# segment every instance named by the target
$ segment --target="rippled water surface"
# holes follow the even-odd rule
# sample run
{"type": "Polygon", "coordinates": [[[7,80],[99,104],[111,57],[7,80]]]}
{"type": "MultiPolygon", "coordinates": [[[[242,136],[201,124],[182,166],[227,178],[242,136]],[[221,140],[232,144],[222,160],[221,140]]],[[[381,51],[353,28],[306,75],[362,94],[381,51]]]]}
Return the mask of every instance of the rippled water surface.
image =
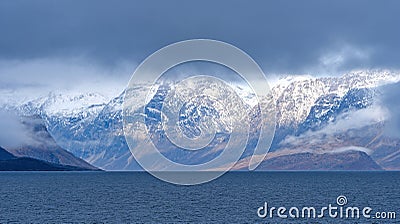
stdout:
{"type": "Polygon", "coordinates": [[[208,223],[330,223],[334,222],[347,223],[392,223],[400,221],[400,172],[237,172],[229,173],[212,182],[195,186],[177,186],[163,182],[144,172],[1,172],[0,177],[0,223],[13,222],[20,223],[75,223],[187,223],[191,222],[208,223]],[[372,213],[379,211],[394,211],[398,217],[390,220],[364,219],[331,219],[327,217],[322,219],[281,219],[275,215],[272,219],[268,217],[263,219],[257,216],[257,209],[266,202],[271,206],[297,207],[310,206],[320,208],[329,204],[336,205],[336,200],[339,195],[347,196],[347,206],[357,206],[361,208],[368,206],[373,209],[372,213]]]}

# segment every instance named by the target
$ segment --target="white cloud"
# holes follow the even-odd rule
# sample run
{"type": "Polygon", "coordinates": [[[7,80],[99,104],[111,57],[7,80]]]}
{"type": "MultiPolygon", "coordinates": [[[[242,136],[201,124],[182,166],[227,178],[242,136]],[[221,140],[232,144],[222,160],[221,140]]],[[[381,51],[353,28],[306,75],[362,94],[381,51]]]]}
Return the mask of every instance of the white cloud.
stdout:
{"type": "Polygon", "coordinates": [[[389,114],[386,108],[379,105],[373,105],[373,106],[363,109],[351,112],[339,118],[336,122],[331,125],[326,126],[326,127],[319,131],[322,134],[327,134],[325,135],[341,133],[346,131],[350,129],[357,129],[362,128],[369,125],[378,123],[383,122],[388,119],[389,114]]]}
{"type": "Polygon", "coordinates": [[[26,129],[26,128],[21,122],[20,118],[13,113],[0,110],[0,146],[7,149],[18,147],[22,145],[36,142],[31,135],[26,129]]]}
{"type": "Polygon", "coordinates": [[[345,71],[359,69],[368,69],[371,67],[367,65],[369,65],[375,53],[375,49],[371,47],[367,48],[348,43],[348,42],[339,41],[328,46],[324,49],[319,52],[319,56],[317,56],[315,63],[311,63],[311,65],[305,67],[305,71],[310,74],[314,74],[318,76],[334,76],[341,75],[345,71]]]}
{"type": "Polygon", "coordinates": [[[325,67],[332,68],[336,68],[343,65],[347,62],[351,60],[368,60],[370,57],[371,52],[370,50],[358,48],[354,46],[348,44],[344,44],[343,46],[336,48],[331,49],[319,58],[320,63],[325,67]]]}
{"type": "Polygon", "coordinates": [[[373,106],[363,109],[355,111],[352,111],[341,116],[334,122],[329,124],[325,127],[320,130],[316,131],[308,131],[304,133],[299,136],[288,136],[282,141],[281,145],[301,146],[302,145],[322,145],[337,141],[335,135],[344,133],[349,130],[354,129],[352,130],[360,129],[367,126],[379,123],[384,122],[389,118],[389,111],[385,107],[378,105],[373,105],[373,106]]]}
{"type": "Polygon", "coordinates": [[[369,155],[373,152],[372,150],[364,147],[354,146],[345,146],[347,147],[342,147],[335,149],[333,149],[333,150],[328,153],[330,153],[334,154],[335,153],[341,153],[349,151],[359,151],[364,152],[369,155]]]}
{"type": "Polygon", "coordinates": [[[83,93],[92,92],[97,92],[109,97],[113,97],[119,94],[126,86],[133,72],[136,67],[136,63],[122,62],[113,66],[104,66],[82,57],[76,58],[47,58],[27,60],[4,60],[0,61],[0,90],[3,96],[19,98],[25,99],[30,98],[36,98],[51,91],[56,92],[79,92],[83,93]]]}

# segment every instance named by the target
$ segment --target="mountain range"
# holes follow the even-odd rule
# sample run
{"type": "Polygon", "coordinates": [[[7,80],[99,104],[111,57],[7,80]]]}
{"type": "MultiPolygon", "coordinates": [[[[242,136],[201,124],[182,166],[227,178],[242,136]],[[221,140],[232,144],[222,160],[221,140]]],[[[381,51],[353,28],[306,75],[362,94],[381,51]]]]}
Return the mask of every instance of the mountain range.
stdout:
{"type": "MultiPolygon", "coordinates": [[[[390,84],[400,82],[400,73],[388,70],[364,70],[350,72],[338,77],[288,76],[279,80],[271,89],[276,107],[276,130],[270,151],[271,155],[277,156],[272,160],[268,156],[259,168],[266,169],[340,169],[381,169],[396,170],[400,169],[400,139],[384,135],[384,129],[388,117],[385,113],[385,106],[380,103],[381,89],[390,84]],[[325,159],[327,166],[315,166],[316,160],[320,165],[325,159]],[[349,163],[343,166],[346,157],[349,163]]],[[[126,142],[123,130],[122,114],[124,93],[109,101],[99,93],[74,94],[50,93],[49,95],[20,104],[5,104],[3,107],[9,110],[15,110],[22,117],[37,117],[43,121],[46,129],[59,147],[68,150],[71,154],[95,166],[108,170],[137,170],[141,169],[133,157],[126,142]]],[[[160,126],[162,113],[161,108],[168,93],[174,88],[174,84],[164,84],[158,86],[154,95],[145,107],[146,124],[153,134],[152,141],[163,147],[163,154],[174,161],[192,164],[202,163],[219,154],[228,137],[220,133],[208,150],[192,155],[175,147],[165,138],[165,134],[160,126]]],[[[250,103],[254,101],[254,96],[248,93],[248,105],[252,129],[246,150],[238,164],[248,160],[252,153],[256,144],[260,125],[268,122],[261,119],[258,107],[250,103]]],[[[190,118],[196,114],[213,113],[218,118],[218,113],[204,106],[187,111],[188,114],[181,115],[187,120],[182,123],[187,133],[196,133],[196,123],[190,123],[190,118]]],[[[12,149],[14,154],[35,156],[39,154],[33,150],[12,149]]],[[[135,89],[139,97],[146,97],[146,88],[139,86],[135,89]]],[[[227,121],[215,121],[220,125],[227,121]]]]}

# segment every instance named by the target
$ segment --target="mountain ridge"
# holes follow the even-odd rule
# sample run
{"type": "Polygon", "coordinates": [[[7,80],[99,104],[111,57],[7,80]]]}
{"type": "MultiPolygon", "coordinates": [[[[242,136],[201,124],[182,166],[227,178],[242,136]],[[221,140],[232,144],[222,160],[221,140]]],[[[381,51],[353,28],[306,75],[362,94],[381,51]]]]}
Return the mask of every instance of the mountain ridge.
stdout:
{"type": "Polygon", "coordinates": [[[54,163],[52,163],[45,161],[29,157],[18,157],[9,152],[5,148],[0,147],[0,171],[89,171],[94,169],[88,169],[81,167],[65,165],[54,163]]]}
{"type": "MultiPolygon", "coordinates": [[[[282,82],[272,86],[272,93],[276,99],[277,111],[277,129],[271,151],[283,150],[289,146],[281,144],[290,136],[299,137],[310,132],[317,132],[326,127],[336,123],[355,111],[360,111],[371,108],[375,104],[374,98],[377,93],[370,93],[378,86],[399,81],[399,73],[386,70],[374,70],[370,71],[356,71],[347,73],[340,77],[287,77],[282,82]]],[[[71,117],[56,113],[46,113],[45,110],[38,112],[45,121],[47,127],[51,134],[61,146],[67,149],[77,156],[100,167],[107,169],[141,169],[131,154],[124,137],[122,121],[122,108],[124,92],[112,100],[97,108],[96,112],[88,116],[75,119],[75,114],[71,117]]],[[[344,130],[340,138],[343,144],[326,144],[332,148],[326,150],[332,150],[336,147],[355,146],[367,146],[363,142],[352,140],[350,135],[346,136],[347,130],[344,130]]],[[[267,121],[260,121],[255,108],[252,117],[253,127],[258,127],[260,123],[264,123],[267,121]]],[[[251,155],[253,151],[247,150],[245,155],[251,155]]],[[[255,137],[249,145],[254,145],[255,137]]],[[[302,142],[311,147],[313,144],[302,142]]],[[[372,134],[371,138],[375,138],[377,134],[372,134]]],[[[300,148],[300,145],[290,147],[300,148]]],[[[367,141],[368,137],[361,141],[367,141]]]]}

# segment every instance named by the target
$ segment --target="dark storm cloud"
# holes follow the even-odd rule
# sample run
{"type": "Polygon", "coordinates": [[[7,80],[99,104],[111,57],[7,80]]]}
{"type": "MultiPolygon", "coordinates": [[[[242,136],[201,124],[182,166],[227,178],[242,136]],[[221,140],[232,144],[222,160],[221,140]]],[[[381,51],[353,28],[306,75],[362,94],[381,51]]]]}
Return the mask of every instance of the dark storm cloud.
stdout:
{"type": "Polygon", "coordinates": [[[267,72],[307,73],[313,70],[324,71],[374,67],[399,68],[400,54],[400,16],[398,12],[400,1],[250,1],[117,1],[20,1],[0,1],[0,60],[23,60],[37,58],[86,56],[103,64],[112,65],[121,60],[133,61],[137,63],[159,48],[177,41],[194,38],[208,38],[221,40],[234,44],[247,52],[257,60],[267,72]]]}

